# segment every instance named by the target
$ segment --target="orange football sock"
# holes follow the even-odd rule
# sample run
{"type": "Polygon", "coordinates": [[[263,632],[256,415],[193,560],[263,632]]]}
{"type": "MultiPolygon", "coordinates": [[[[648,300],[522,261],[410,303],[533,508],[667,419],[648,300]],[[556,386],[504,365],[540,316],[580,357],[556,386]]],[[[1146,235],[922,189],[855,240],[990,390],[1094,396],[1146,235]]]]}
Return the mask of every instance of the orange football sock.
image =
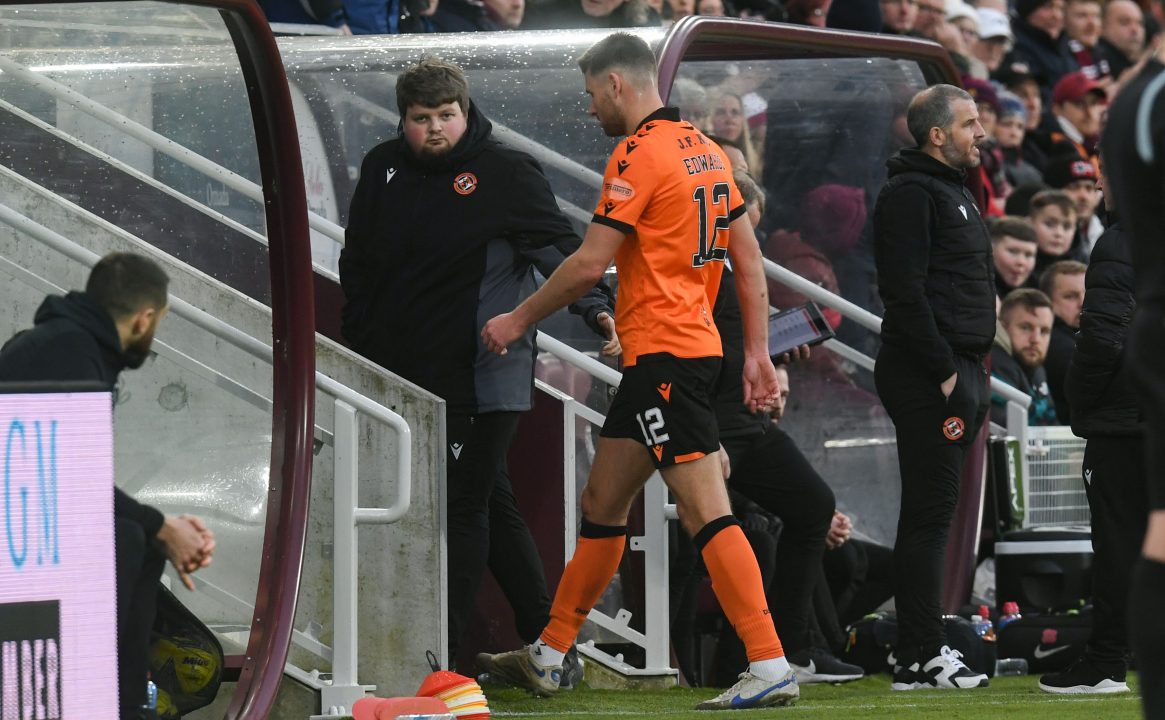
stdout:
{"type": "Polygon", "coordinates": [[[567,565],[560,580],[550,614],[550,620],[540,638],[550,647],[565,653],[570,649],[590,610],[599,599],[617,570],[626,545],[626,526],[604,526],[591,523],[584,519],[574,556],[567,565]]]}
{"type": "Polygon", "coordinates": [[[775,629],[765,596],[760,571],[753,551],[735,518],[726,516],[709,522],[696,536],[695,543],[700,549],[711,579],[713,590],[724,612],[745,646],[748,658],[751,662],[781,657],[785,654],[775,629]]]}

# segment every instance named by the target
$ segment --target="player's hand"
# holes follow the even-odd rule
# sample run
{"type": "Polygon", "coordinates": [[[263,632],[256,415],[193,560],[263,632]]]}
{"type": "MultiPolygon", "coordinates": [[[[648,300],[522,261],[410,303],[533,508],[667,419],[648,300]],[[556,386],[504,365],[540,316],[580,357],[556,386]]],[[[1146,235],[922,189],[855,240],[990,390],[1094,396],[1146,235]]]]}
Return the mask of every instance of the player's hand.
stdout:
{"type": "Polygon", "coordinates": [[[829,549],[836,549],[845,543],[849,538],[852,531],[852,524],[849,518],[839,511],[835,511],[830,527],[826,537],[826,544],[829,549]]]}
{"type": "Polygon", "coordinates": [[[784,354],[779,358],[781,364],[787,365],[795,361],[809,360],[811,353],[811,349],[808,344],[804,344],[784,354]]]}
{"type": "Polygon", "coordinates": [[[751,412],[767,412],[778,401],[781,390],[775,368],[767,353],[753,357],[746,354],[743,373],[744,401],[751,412]]]}
{"type": "Polygon", "coordinates": [[[596,319],[599,325],[603,328],[607,341],[602,347],[601,354],[607,357],[616,357],[622,354],[621,344],[616,329],[614,318],[609,314],[604,312],[599,314],[596,319]]]}
{"type": "Polygon", "coordinates": [[[486,348],[492,352],[502,355],[507,354],[507,346],[519,339],[526,332],[526,327],[511,313],[504,313],[493,318],[487,322],[483,328],[481,335],[486,348]]]}
{"type": "Polygon", "coordinates": [[[958,377],[957,372],[941,383],[940,389],[945,399],[949,399],[957,383],[958,377]]]}

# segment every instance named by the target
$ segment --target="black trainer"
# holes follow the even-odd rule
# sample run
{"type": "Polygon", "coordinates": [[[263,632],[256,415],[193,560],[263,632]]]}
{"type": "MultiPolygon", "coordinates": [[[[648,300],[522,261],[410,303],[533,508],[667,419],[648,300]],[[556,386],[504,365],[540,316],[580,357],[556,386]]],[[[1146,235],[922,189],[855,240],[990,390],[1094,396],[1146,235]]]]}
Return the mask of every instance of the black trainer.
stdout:
{"type": "Polygon", "coordinates": [[[796,672],[798,685],[804,685],[818,683],[842,683],[860,679],[865,675],[861,667],[843,662],[824,649],[812,647],[787,656],[788,662],[796,672]]]}
{"type": "Polygon", "coordinates": [[[1129,688],[1126,682],[1126,670],[1122,667],[1098,667],[1085,655],[1063,671],[1044,675],[1040,678],[1039,687],[1042,691],[1055,694],[1112,694],[1128,692],[1129,688]]]}

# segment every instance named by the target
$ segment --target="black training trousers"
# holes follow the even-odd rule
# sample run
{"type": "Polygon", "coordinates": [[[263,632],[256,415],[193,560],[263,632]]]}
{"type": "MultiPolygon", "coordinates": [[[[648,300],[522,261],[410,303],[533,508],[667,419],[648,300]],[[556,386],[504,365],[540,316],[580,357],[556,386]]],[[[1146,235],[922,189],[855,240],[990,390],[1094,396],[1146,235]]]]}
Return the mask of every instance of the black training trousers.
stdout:
{"type": "Polygon", "coordinates": [[[809,647],[809,617],[811,613],[813,589],[819,573],[825,542],[835,507],[833,492],[800,451],[790,437],[776,426],[770,424],[763,434],[722,439],[731,463],[730,488],[782,520],[782,530],[775,555],[775,569],[768,594],[777,631],[787,654],[792,654],[809,647]]]}
{"type": "Polygon", "coordinates": [[[147,538],[142,524],[130,519],[115,517],[115,540],[118,628],[118,669],[120,716],[122,720],[138,719],[145,701],[152,631],[157,605],[157,588],[165,565],[166,559],[152,538],[147,538]]]}
{"type": "Polygon", "coordinates": [[[922,367],[914,354],[884,344],[876,361],[875,378],[878,395],[895,425],[901,480],[901,508],[894,551],[895,593],[899,627],[898,654],[912,659],[933,656],[945,642],[941,614],[942,572],[950,525],[958,499],[961,474],[967,452],[985,418],[989,404],[987,373],[980,359],[959,355],[955,357],[958,379],[949,399],[943,396],[939,383],[930,379],[930,368],[922,367]]]}
{"type": "Polygon", "coordinates": [[[1127,631],[1127,610],[1132,569],[1138,557],[1147,526],[1148,512],[1144,440],[1140,437],[1093,437],[1088,440],[1083,463],[1083,475],[1092,518],[1094,609],[1092,632],[1087,651],[1090,658],[1098,667],[1124,670],[1129,645],[1127,631]]]}
{"type": "Polygon", "coordinates": [[[508,473],[506,458],[517,428],[520,415],[514,411],[471,415],[449,413],[447,420],[447,502],[449,637],[449,660],[454,663],[459,642],[473,613],[484,571],[488,566],[514,612],[517,631],[525,642],[534,642],[548,622],[551,604],[541,560],[533,538],[518,508],[508,473]]]}

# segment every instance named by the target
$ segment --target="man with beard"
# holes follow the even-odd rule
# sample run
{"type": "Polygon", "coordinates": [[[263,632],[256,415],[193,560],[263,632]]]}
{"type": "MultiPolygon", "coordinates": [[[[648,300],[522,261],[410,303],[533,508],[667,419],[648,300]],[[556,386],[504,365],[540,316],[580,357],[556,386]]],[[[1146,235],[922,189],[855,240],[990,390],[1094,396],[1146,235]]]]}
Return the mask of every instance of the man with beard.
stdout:
{"type": "MultiPolygon", "coordinates": [[[[997,342],[991,349],[992,376],[1026,393],[1032,398],[1028,420],[1028,425],[1054,425],[1058,423],[1044,365],[1047,356],[1055,316],[1051,300],[1041,291],[1029,287],[1011,291],[1002,301],[999,317],[1011,345],[1010,352],[997,342]]],[[[1006,400],[1000,395],[992,394],[992,421],[1006,427],[1006,400]]]]}
{"type": "MultiPolygon", "coordinates": [[[[116,252],[101,259],[91,271],[85,291],[47,297],[35,314],[34,327],[16,335],[0,349],[0,382],[90,382],[107,388],[116,397],[116,383],[122,369],[138,369],[149,356],[154,335],[168,308],[168,277],[158,265],[144,256],[116,252]]],[[[194,590],[189,574],[210,564],[215,546],[214,536],[196,516],[166,516],[156,509],[140,503],[115,486],[114,507],[118,628],[119,699],[121,720],[138,720],[145,704],[151,634],[156,608],[157,587],[167,558],[174,565],[187,588],[194,590]]]]}
{"type": "MultiPolygon", "coordinates": [[[[548,619],[550,604],[540,556],[511,489],[505,460],[521,414],[533,405],[534,329],[525,332],[507,357],[486,352],[478,335],[486,319],[513,308],[533,290],[535,267],[546,277],[579,242],[539,166],[530,156],[503,146],[492,137],[492,124],[469,99],[468,84],[459,66],[429,58],[400,74],[395,88],[401,119],[400,136],[372,149],[364,159],[339,264],[340,278],[347,302],[343,309],[343,335],[357,353],[446,400],[449,603],[449,656],[452,664],[475,605],[484,570],[488,567],[514,610],[518,634],[532,642],[548,619]]],[[[591,292],[572,307],[596,333],[614,332],[609,294],[593,283],[591,292]]]]}
{"type": "Polygon", "coordinates": [[[489,320],[482,334],[488,348],[504,357],[529,326],[578,296],[616,260],[620,280],[617,323],[624,350],[624,376],[604,424],[588,481],[580,501],[583,516],[577,548],[558,585],[550,622],[533,645],[505,653],[477,656],[481,668],[541,695],[553,694],[562,659],[614,574],[624,553],[630,505],[657,468],[675,497],[680,522],[703,557],[721,607],[744,644],[750,665],[731,689],[699,705],[697,709],[724,710],[791,704],[800,696],[797,681],[774,627],[756,558],[730,506],[721,465],[714,402],[722,354],[719,334],[712,317],[714,297],[727,259],[732,261],[743,325],[742,392],[738,400],[754,411],[771,408],[781,390],[767,347],[767,294],[759,247],[730,168],[718,146],[662,102],[658,91],[655,55],[642,38],[615,32],[592,46],[579,60],[591,106],[607,137],[629,136],[617,146],[605,170],[603,191],[581,248],[563,263],[546,284],[514,310],[489,320]]]}
{"type": "Polygon", "coordinates": [[[971,671],[945,641],[940,602],[944,553],[966,453],[983,423],[988,403],[984,359],[995,334],[995,291],[991,241],[978,207],[964,185],[966,172],[980,166],[979,144],[986,138],[974,99],[963,89],[939,84],[917,93],[909,105],[906,122],[917,147],[903,150],[888,161],[889,180],[879,195],[874,211],[875,251],[879,292],[886,307],[874,377],[878,394],[895,425],[901,476],[901,504],[894,558],[899,632],[892,689],[907,690],[935,687],[957,689],[988,686],[987,676],[971,671]]]}

